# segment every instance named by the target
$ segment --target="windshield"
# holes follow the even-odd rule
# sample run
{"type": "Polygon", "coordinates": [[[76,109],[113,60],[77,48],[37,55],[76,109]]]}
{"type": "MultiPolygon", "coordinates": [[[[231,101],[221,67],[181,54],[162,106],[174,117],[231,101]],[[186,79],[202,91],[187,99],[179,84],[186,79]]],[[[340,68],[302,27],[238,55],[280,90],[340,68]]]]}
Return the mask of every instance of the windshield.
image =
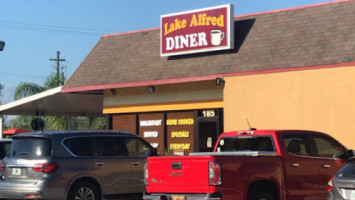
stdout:
{"type": "Polygon", "coordinates": [[[36,158],[50,156],[51,154],[52,147],[52,143],[50,139],[40,138],[32,138],[22,137],[20,138],[15,138],[13,141],[7,154],[7,157],[27,157],[25,158],[32,157],[36,158]]]}
{"type": "Polygon", "coordinates": [[[249,137],[229,137],[221,138],[218,144],[217,149],[218,152],[235,151],[270,151],[274,152],[275,150],[271,137],[253,137],[247,136],[249,137]]]}

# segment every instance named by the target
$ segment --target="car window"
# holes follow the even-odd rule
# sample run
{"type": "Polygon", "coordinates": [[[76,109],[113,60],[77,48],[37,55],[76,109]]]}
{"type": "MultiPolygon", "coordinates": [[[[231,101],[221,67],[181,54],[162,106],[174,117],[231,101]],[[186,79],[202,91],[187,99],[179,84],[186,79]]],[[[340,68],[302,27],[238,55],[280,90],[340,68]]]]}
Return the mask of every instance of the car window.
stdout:
{"type": "Polygon", "coordinates": [[[21,138],[14,138],[9,150],[7,157],[44,157],[49,156],[51,155],[52,147],[52,143],[51,139],[41,138],[19,137],[21,138]]]}
{"type": "Polygon", "coordinates": [[[322,136],[314,136],[314,140],[318,156],[320,157],[329,158],[336,158],[334,157],[341,158],[346,158],[346,152],[345,148],[336,141],[328,137],[322,136]]]}
{"type": "Polygon", "coordinates": [[[93,140],[94,155],[97,156],[127,156],[128,154],[127,149],[124,142],[122,137],[114,137],[108,136],[106,137],[94,137],[93,140]]]}
{"type": "Polygon", "coordinates": [[[351,160],[353,161],[347,162],[349,163],[345,165],[339,172],[337,176],[339,177],[340,173],[342,178],[343,177],[350,178],[350,177],[354,178],[355,176],[355,160],[351,160]]]}
{"type": "Polygon", "coordinates": [[[259,137],[226,137],[221,139],[218,144],[217,149],[219,151],[225,152],[228,151],[275,151],[275,150],[271,137],[263,137],[257,136],[259,137]]]}
{"type": "Polygon", "coordinates": [[[0,159],[3,159],[6,155],[6,154],[8,151],[11,144],[11,142],[9,141],[5,141],[7,142],[0,142],[0,159]]]}
{"type": "Polygon", "coordinates": [[[79,137],[75,138],[69,138],[67,139],[63,142],[64,144],[74,155],[79,156],[91,156],[95,155],[93,153],[91,139],[90,137],[79,137]]]}
{"type": "Polygon", "coordinates": [[[153,150],[150,145],[139,138],[135,137],[127,137],[126,136],[125,141],[127,148],[129,157],[130,156],[141,156],[145,157],[149,156],[153,154],[153,150]]]}
{"type": "Polygon", "coordinates": [[[288,153],[296,155],[309,156],[311,155],[310,150],[310,148],[305,135],[299,134],[292,134],[290,135],[284,135],[284,142],[288,153]]]}

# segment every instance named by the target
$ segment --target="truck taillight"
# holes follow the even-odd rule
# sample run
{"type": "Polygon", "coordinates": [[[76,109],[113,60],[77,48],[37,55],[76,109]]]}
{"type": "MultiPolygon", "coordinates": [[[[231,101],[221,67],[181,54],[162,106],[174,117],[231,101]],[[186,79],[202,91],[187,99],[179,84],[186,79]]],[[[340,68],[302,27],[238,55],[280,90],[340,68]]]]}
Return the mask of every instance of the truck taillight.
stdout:
{"type": "Polygon", "coordinates": [[[148,163],[146,162],[144,166],[144,181],[145,185],[149,185],[148,182],[149,175],[148,170],[148,163]]]}
{"type": "Polygon", "coordinates": [[[222,183],[221,168],[220,164],[216,163],[217,162],[210,161],[209,164],[209,185],[214,185],[212,186],[221,185],[222,183]]]}
{"type": "Polygon", "coordinates": [[[51,173],[57,170],[58,169],[58,165],[54,163],[43,163],[39,164],[35,164],[32,168],[33,171],[47,173],[51,173]]]}
{"type": "Polygon", "coordinates": [[[333,177],[328,181],[328,185],[327,190],[329,192],[332,190],[334,182],[333,184],[333,181],[334,177],[333,177]]]}

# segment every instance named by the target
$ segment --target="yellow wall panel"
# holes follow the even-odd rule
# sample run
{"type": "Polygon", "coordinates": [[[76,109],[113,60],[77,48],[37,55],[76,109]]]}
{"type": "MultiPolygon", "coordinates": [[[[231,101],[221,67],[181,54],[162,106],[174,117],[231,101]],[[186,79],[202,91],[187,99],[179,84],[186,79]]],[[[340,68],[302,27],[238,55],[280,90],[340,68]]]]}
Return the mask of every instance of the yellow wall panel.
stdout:
{"type": "Polygon", "coordinates": [[[246,120],[248,119],[252,127],[259,129],[303,129],[314,130],[328,133],[343,143],[349,148],[355,149],[355,67],[339,67],[331,68],[275,73],[228,77],[225,77],[224,104],[224,125],[225,131],[244,129],[249,129],[248,124],[246,120]]]}

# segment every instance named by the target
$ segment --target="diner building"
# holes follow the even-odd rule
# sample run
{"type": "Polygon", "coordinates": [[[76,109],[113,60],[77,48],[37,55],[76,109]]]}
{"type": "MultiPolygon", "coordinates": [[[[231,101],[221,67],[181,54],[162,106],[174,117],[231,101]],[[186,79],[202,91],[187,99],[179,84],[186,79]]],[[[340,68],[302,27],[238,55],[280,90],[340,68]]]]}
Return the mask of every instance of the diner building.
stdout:
{"type": "Polygon", "coordinates": [[[330,134],[349,148],[355,149],[355,0],[343,0],[307,6],[238,16],[232,15],[231,39],[232,47],[228,49],[195,52],[186,54],[162,54],[161,40],[164,27],[125,33],[103,35],[89,54],[62,88],[62,93],[103,93],[103,114],[109,115],[110,129],[123,129],[139,135],[158,148],[159,153],[185,155],[193,151],[210,151],[220,133],[230,131],[254,128],[261,129],[300,129],[321,131],[330,134]]]}

